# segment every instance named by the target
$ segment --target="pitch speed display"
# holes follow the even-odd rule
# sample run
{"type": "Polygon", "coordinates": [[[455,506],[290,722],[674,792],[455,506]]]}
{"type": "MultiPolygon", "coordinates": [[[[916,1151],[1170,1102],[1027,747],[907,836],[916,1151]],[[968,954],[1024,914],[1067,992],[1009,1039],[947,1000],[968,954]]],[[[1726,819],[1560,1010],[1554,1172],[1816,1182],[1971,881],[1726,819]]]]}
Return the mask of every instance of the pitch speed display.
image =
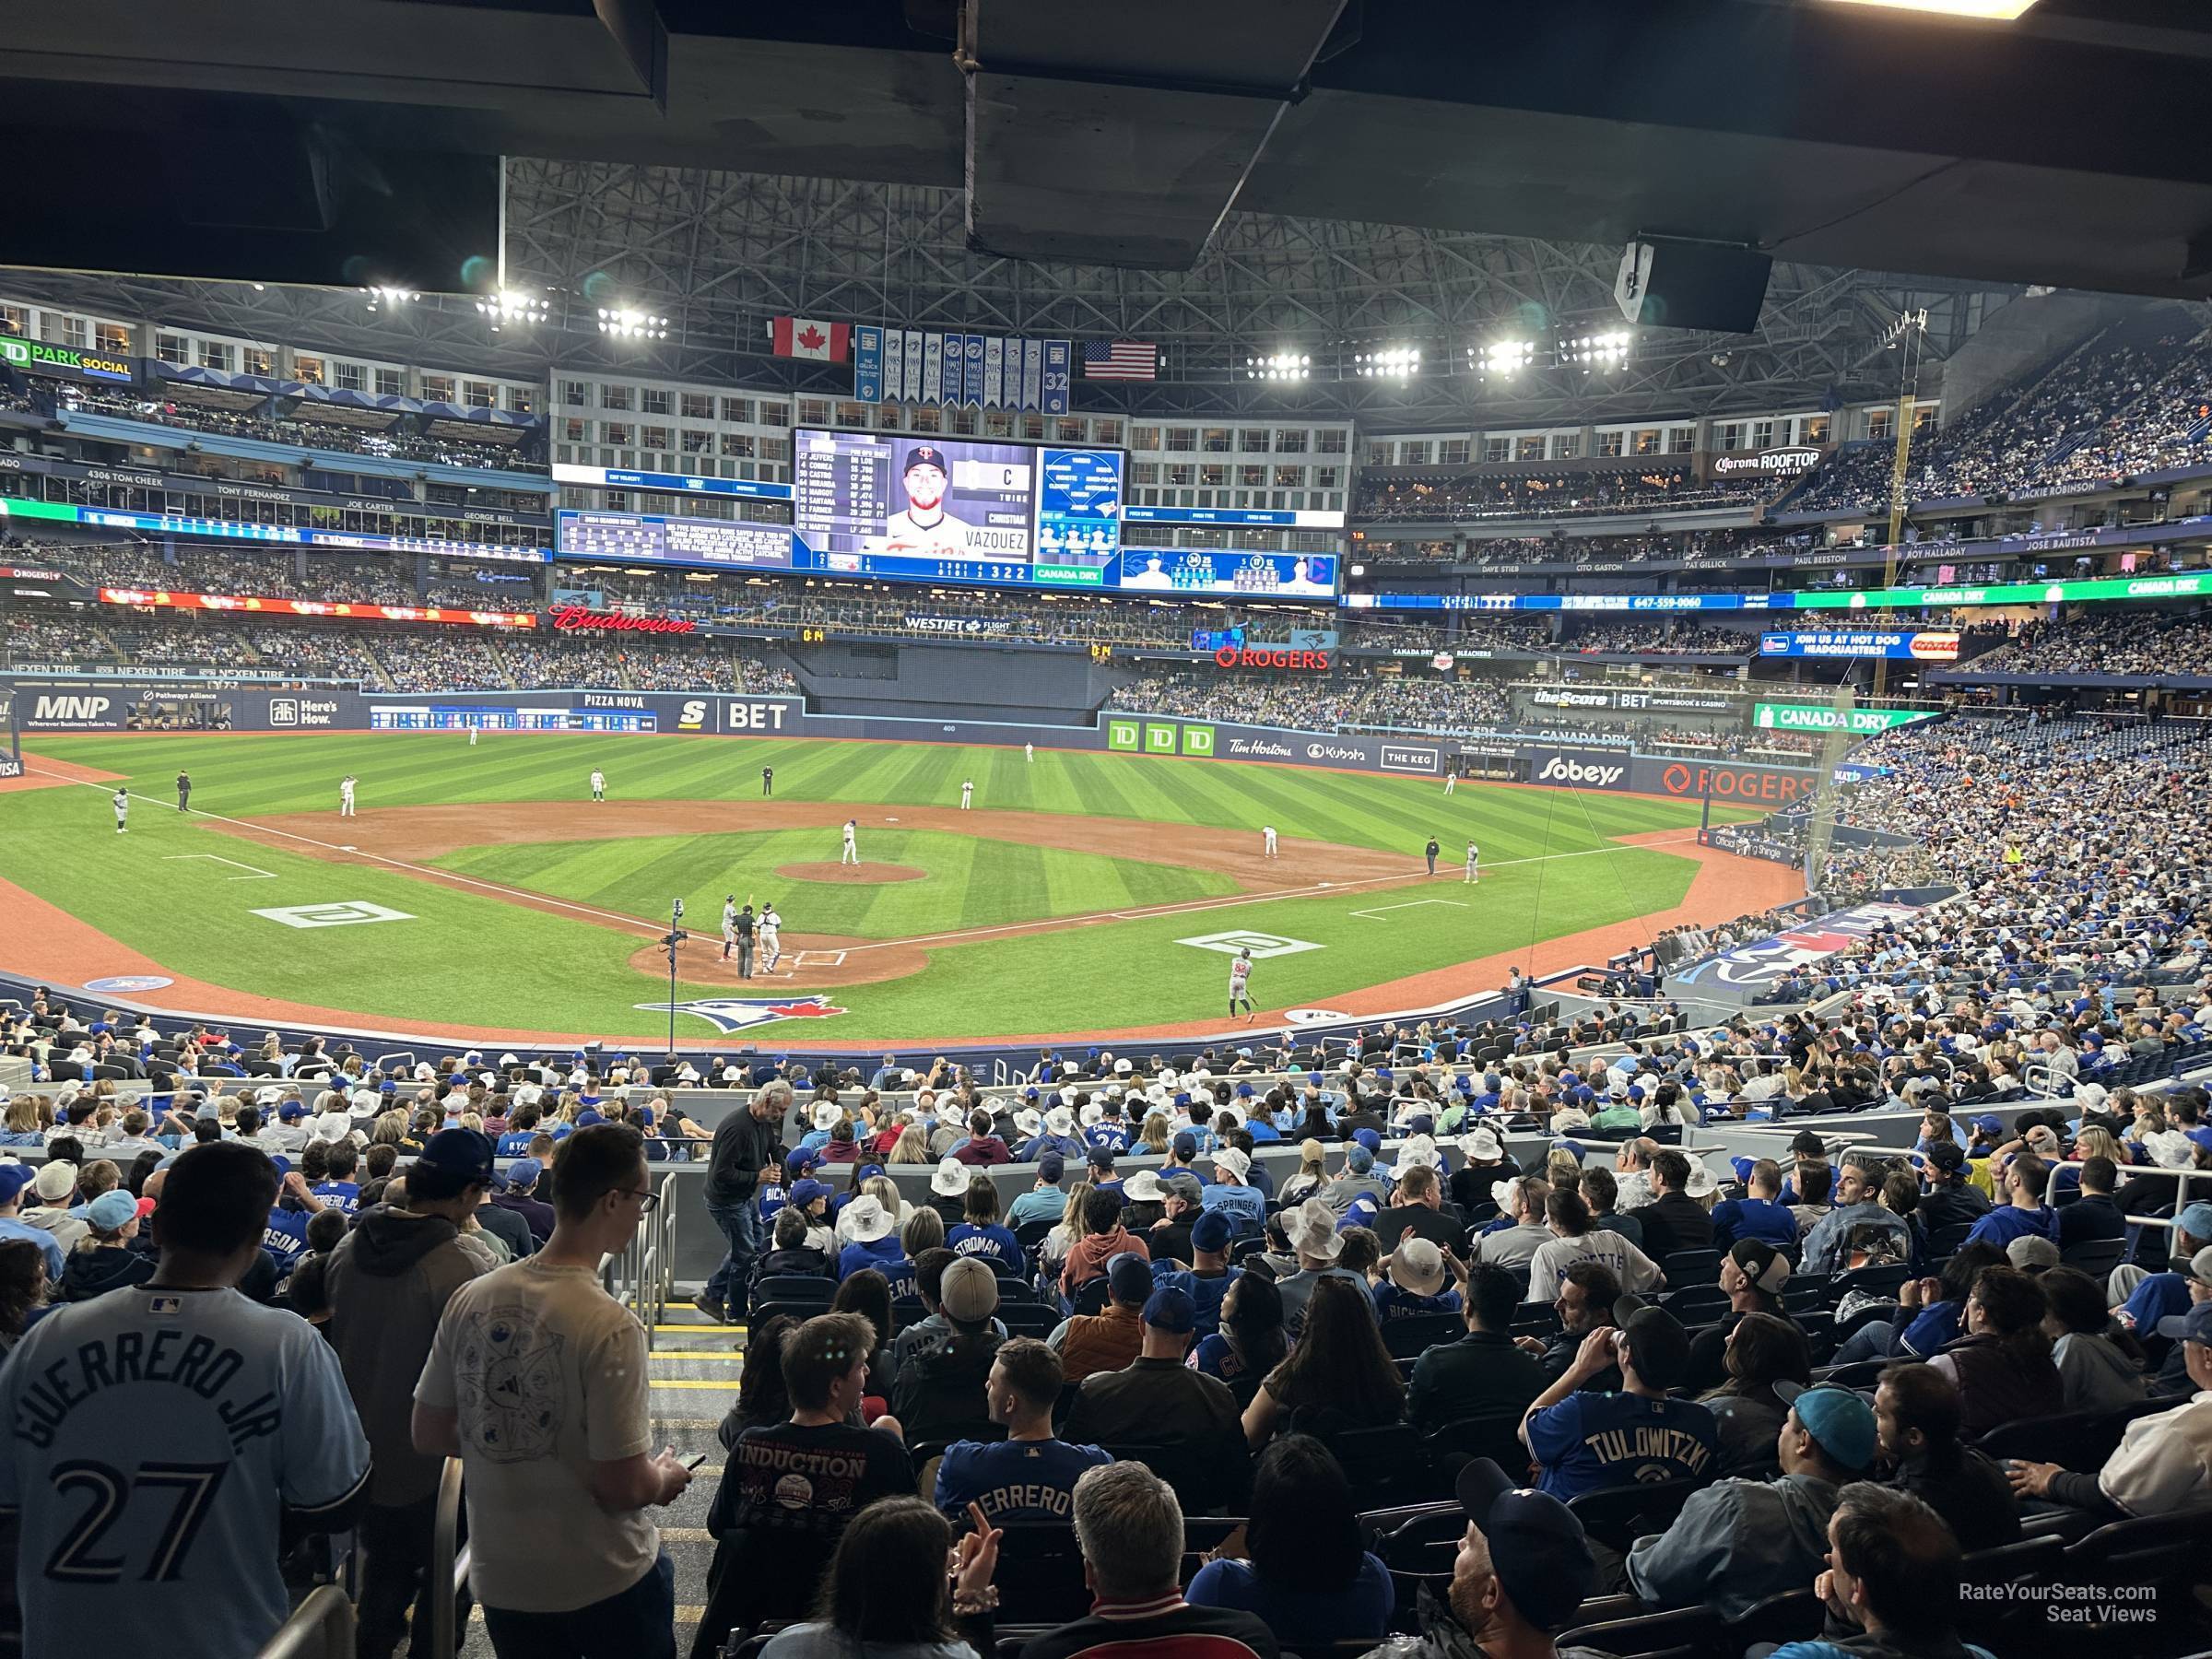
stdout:
{"type": "Polygon", "coordinates": [[[958,581],[1017,586],[1106,587],[1118,547],[1124,458],[1120,451],[1048,447],[913,435],[799,429],[794,435],[793,506],[800,567],[839,574],[924,581],[958,581]]]}

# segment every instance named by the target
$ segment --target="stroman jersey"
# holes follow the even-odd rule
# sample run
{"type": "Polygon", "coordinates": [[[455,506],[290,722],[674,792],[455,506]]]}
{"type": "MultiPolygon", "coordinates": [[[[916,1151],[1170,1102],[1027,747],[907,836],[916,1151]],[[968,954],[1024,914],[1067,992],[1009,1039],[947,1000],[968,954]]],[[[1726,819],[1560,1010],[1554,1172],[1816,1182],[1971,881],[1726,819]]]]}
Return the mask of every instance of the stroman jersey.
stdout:
{"type": "Polygon", "coordinates": [[[1676,1478],[1705,1478],[1712,1472],[1718,1429],[1711,1409],[1699,1403],[1674,1399],[1655,1400],[1624,1393],[1577,1393],[1529,1418],[1526,1440],[1544,1470],[1537,1488],[1566,1501],[1589,1491],[1676,1478]]]}
{"type": "Polygon", "coordinates": [[[286,1311],[260,1307],[232,1289],[179,1290],[143,1286],[61,1308],[30,1328],[0,1371],[0,1403],[11,1432],[0,1467],[0,1505],[21,1527],[17,1572],[27,1653],[56,1653],[94,1630],[113,1642],[177,1659],[233,1659],[257,1651],[284,1622],[289,1605],[278,1567],[280,1512],[339,1510],[367,1479],[371,1456],[335,1353],[316,1328],[286,1311]]]}

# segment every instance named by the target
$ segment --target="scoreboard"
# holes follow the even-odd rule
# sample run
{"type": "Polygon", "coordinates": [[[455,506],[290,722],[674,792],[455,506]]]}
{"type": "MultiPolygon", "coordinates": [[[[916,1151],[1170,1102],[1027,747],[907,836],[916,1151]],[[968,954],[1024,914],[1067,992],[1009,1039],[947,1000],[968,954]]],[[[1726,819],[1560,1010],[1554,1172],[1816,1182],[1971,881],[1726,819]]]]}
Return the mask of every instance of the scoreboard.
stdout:
{"type": "Polygon", "coordinates": [[[724,568],[789,570],[793,565],[792,535],[788,528],[720,520],[676,518],[613,512],[564,512],[559,514],[558,536],[560,552],[565,556],[648,564],[678,564],[724,568]]]}

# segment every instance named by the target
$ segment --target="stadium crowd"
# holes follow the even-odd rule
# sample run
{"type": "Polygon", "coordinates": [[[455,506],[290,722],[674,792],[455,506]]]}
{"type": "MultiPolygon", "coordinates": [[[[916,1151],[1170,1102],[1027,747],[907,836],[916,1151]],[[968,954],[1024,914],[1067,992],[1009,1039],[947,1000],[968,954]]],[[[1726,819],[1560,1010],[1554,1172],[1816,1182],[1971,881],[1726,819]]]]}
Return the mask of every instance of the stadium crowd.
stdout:
{"type": "Polygon", "coordinates": [[[2203,613],[2163,610],[2131,612],[2090,611],[2053,622],[2026,625],[2007,632],[2006,642],[1974,657],[1975,667],[1996,672],[2152,677],[2212,676],[2212,626],[2203,613]]]}
{"type": "Polygon", "coordinates": [[[372,429],[352,421],[317,421],[312,405],[300,405],[286,418],[272,419],[197,403],[146,398],[71,382],[57,389],[56,399],[64,406],[221,435],[253,439],[298,448],[513,472],[546,473],[541,428],[517,429],[514,441],[438,436],[410,429],[408,417],[395,417],[389,425],[372,429]]]}
{"type": "Polygon", "coordinates": [[[1418,475],[1369,470],[1361,474],[1352,521],[1376,523],[1462,520],[1503,517],[1549,517],[1747,506],[1779,492],[1774,481],[1738,477],[1703,482],[1686,465],[1653,465],[1641,471],[1558,469],[1537,472],[1452,474],[1441,470],[1418,475]]]}

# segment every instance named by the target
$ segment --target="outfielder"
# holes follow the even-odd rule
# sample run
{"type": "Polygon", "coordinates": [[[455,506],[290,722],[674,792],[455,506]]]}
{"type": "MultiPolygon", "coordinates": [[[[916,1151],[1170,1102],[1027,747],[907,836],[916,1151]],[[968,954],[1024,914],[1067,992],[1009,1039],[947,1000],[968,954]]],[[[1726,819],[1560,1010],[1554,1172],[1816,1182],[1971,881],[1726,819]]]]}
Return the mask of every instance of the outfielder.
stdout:
{"type": "Polygon", "coordinates": [[[1444,793],[1447,797],[1451,796],[1455,791],[1457,777],[1456,771],[1447,770],[1444,780],[1444,793]]]}
{"type": "Polygon", "coordinates": [[[971,809],[972,794],[974,786],[971,780],[964,780],[961,788],[959,809],[964,811],[971,809]]]}
{"type": "Polygon", "coordinates": [[[856,865],[860,863],[856,846],[856,819],[849,818],[842,827],[842,850],[840,862],[841,865],[856,865]]]}
{"type": "Polygon", "coordinates": [[[340,812],[343,818],[358,816],[356,809],[356,778],[348,773],[342,778],[340,786],[341,801],[340,812]]]}
{"type": "Polygon", "coordinates": [[[129,805],[129,798],[124,789],[120,786],[112,796],[116,820],[116,829],[118,835],[127,831],[127,816],[129,805]]]}
{"type": "Polygon", "coordinates": [[[780,935],[781,918],[771,900],[763,905],[759,919],[759,945],[768,957],[765,966],[765,971],[773,972],[777,967],[781,957],[780,935]]]}
{"type": "Polygon", "coordinates": [[[589,782],[592,801],[596,802],[604,801],[605,780],[603,771],[595,767],[589,775],[589,782]]]}
{"type": "Polygon", "coordinates": [[[734,893],[725,896],[725,902],[723,908],[721,927],[723,941],[722,960],[728,961],[735,951],[737,940],[737,907],[734,893]]]}
{"type": "Polygon", "coordinates": [[[1248,994],[1249,976],[1252,969],[1251,952],[1248,947],[1242,948],[1231,963],[1230,973],[1229,1014],[1232,1017],[1236,1014],[1239,1003],[1242,1003],[1245,1012],[1245,1023],[1250,1024],[1254,1015],[1253,1005],[1248,994]]]}
{"type": "Polygon", "coordinates": [[[1025,746],[1025,764],[1033,764],[1034,753],[1034,742],[1027,742],[1025,746]]]}
{"type": "Polygon", "coordinates": [[[1264,857],[1272,859],[1278,857],[1277,841],[1277,832],[1272,825],[1263,827],[1264,845],[1264,857]]]}
{"type": "Polygon", "coordinates": [[[1465,871],[1465,883],[1469,884],[1478,883],[1478,849],[1475,841],[1470,841],[1466,847],[1465,871]]]}
{"type": "Polygon", "coordinates": [[[468,729],[468,747],[474,747],[477,746],[478,727],[472,724],[468,729]]]}

